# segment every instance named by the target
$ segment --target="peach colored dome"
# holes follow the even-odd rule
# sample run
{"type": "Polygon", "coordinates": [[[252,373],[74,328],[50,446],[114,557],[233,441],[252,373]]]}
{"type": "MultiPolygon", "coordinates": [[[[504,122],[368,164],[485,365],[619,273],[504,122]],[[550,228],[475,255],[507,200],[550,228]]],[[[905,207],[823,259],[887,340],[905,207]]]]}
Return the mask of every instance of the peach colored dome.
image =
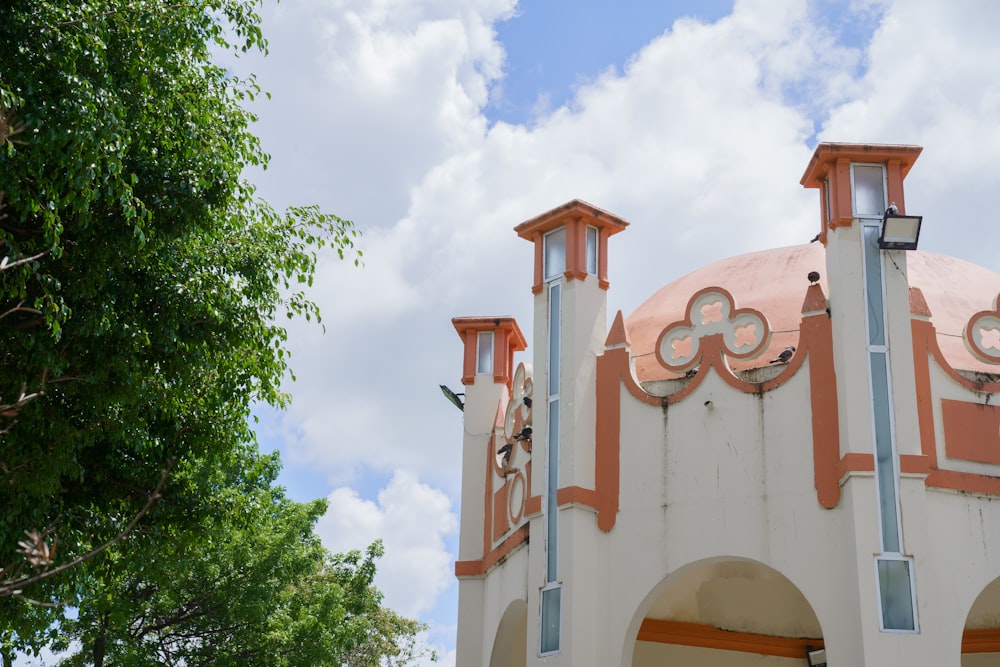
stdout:
{"type": "MultiPolygon", "coordinates": [[[[734,371],[764,366],[782,350],[798,342],[802,306],[808,285],[807,275],[811,271],[820,272],[822,288],[827,295],[825,247],[818,242],[745,254],[721,260],[681,277],[657,291],[625,320],[639,381],[659,380],[678,376],[659,365],[654,351],[659,334],[669,325],[684,319],[688,301],[698,290],[708,287],[722,287],[731,293],[738,307],[755,308],[767,318],[773,335],[764,354],[748,360],[729,360],[734,371]]],[[[970,354],[963,343],[962,334],[970,318],[977,312],[992,309],[1000,289],[1000,274],[956,258],[920,251],[909,251],[907,255],[909,283],[922,291],[931,313],[931,320],[937,330],[939,346],[948,362],[957,369],[997,373],[1000,368],[980,361],[970,354]]]]}

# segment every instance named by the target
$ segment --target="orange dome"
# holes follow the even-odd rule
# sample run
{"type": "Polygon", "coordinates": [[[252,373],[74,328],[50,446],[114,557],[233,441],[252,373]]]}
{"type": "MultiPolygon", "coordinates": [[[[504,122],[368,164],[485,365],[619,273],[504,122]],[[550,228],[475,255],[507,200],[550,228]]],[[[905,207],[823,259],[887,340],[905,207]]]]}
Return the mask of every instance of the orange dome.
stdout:
{"type": "MultiPolygon", "coordinates": [[[[722,287],[733,295],[737,307],[755,308],[767,318],[772,334],[767,350],[751,360],[729,359],[734,371],[764,366],[787,346],[797,344],[809,272],[816,271],[821,275],[820,283],[827,295],[825,247],[821,244],[813,243],[745,254],[721,260],[686,275],[660,289],[634,311],[625,321],[639,381],[659,380],[678,376],[659,364],[655,352],[658,337],[666,327],[685,318],[689,298],[705,287],[722,287]]],[[[1000,368],[973,357],[963,343],[962,334],[970,318],[977,312],[991,309],[1000,290],[1000,275],[960,259],[921,251],[909,251],[907,255],[909,285],[921,289],[930,310],[942,353],[955,369],[996,373],[1000,368]]]]}

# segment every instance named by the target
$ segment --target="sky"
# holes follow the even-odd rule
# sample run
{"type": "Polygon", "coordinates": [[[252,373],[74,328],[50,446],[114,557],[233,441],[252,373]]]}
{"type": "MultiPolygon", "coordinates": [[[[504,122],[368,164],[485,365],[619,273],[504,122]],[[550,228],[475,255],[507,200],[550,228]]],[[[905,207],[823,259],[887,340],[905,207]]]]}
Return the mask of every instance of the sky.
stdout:
{"type": "Polygon", "coordinates": [[[314,204],[355,221],[362,231],[363,267],[322,254],[312,297],[323,309],[323,325],[291,321],[292,405],[282,413],[259,409],[261,448],[280,450],[285,467],[281,480],[295,499],[329,498],[330,508],[317,529],[331,550],[361,549],[379,537],[386,547],[376,580],[389,606],[430,626],[422,641],[439,653],[441,666],[453,666],[458,588],[453,572],[458,536],[463,414],[442,398],[439,383],[461,392],[462,344],[450,321],[455,316],[512,315],[526,333],[532,329],[532,246],[512,232],[514,225],[577,197],[632,223],[609,243],[609,318],[619,309],[627,315],[660,287],[704,264],[736,254],[806,242],[818,231],[819,195],[798,182],[818,141],[917,144],[925,150],[906,179],[907,211],[925,216],[920,249],[959,257],[1000,272],[1000,230],[989,202],[1000,187],[1000,4],[989,0],[736,0],[616,0],[286,0],[260,9],[270,54],[240,61],[272,97],[255,105],[257,132],[272,158],[269,169],[248,175],[273,205],[314,204]]]}

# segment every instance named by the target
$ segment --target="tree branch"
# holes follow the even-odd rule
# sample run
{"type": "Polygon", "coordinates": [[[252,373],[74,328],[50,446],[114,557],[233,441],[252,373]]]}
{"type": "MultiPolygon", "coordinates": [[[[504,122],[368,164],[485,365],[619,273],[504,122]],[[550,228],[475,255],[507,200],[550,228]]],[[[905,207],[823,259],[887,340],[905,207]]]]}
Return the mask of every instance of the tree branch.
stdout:
{"type": "Polygon", "coordinates": [[[176,461],[176,457],[171,457],[162,472],[160,480],[153,491],[149,495],[147,501],[143,507],[127,526],[116,536],[104,544],[89,552],[82,555],[71,561],[53,569],[42,572],[35,575],[14,580],[3,580],[0,584],[0,597],[7,597],[20,596],[23,588],[30,585],[50,578],[72,568],[97,556],[129,535],[141,519],[161,496],[161,492],[169,473],[176,461]]]}
{"type": "Polygon", "coordinates": [[[26,312],[38,315],[43,315],[42,311],[32,308],[23,306],[24,301],[22,300],[15,306],[0,314],[0,320],[10,315],[19,312],[26,312]]]}
{"type": "Polygon", "coordinates": [[[0,271],[5,271],[41,258],[51,253],[53,249],[47,249],[33,256],[22,258],[12,262],[5,256],[0,262],[0,271]]]}

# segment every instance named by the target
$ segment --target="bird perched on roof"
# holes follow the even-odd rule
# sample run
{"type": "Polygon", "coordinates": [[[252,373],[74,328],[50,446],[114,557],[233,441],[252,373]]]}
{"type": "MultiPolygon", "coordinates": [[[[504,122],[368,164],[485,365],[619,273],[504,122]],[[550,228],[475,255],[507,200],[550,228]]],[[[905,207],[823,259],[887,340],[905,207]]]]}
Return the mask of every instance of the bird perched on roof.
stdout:
{"type": "Polygon", "coordinates": [[[522,431],[514,436],[514,441],[521,441],[531,439],[532,433],[532,427],[524,427],[522,431]]]}
{"type": "Polygon", "coordinates": [[[773,359],[769,362],[770,364],[781,363],[786,363],[790,360],[794,353],[796,349],[794,346],[789,346],[784,349],[777,357],[773,359]]]}
{"type": "Polygon", "coordinates": [[[699,371],[699,367],[695,367],[691,369],[690,369],[685,372],[685,378],[691,378],[695,376],[698,372],[699,371]]]}
{"type": "Polygon", "coordinates": [[[821,234],[817,233],[810,241],[810,243],[818,242],[821,238],[821,234]]]}
{"type": "Polygon", "coordinates": [[[898,215],[898,208],[895,202],[891,202],[885,212],[887,215],[894,216],[898,215]]]}
{"type": "Polygon", "coordinates": [[[816,271],[812,271],[807,274],[808,281],[812,284],[814,284],[820,280],[820,274],[816,271]]]}

